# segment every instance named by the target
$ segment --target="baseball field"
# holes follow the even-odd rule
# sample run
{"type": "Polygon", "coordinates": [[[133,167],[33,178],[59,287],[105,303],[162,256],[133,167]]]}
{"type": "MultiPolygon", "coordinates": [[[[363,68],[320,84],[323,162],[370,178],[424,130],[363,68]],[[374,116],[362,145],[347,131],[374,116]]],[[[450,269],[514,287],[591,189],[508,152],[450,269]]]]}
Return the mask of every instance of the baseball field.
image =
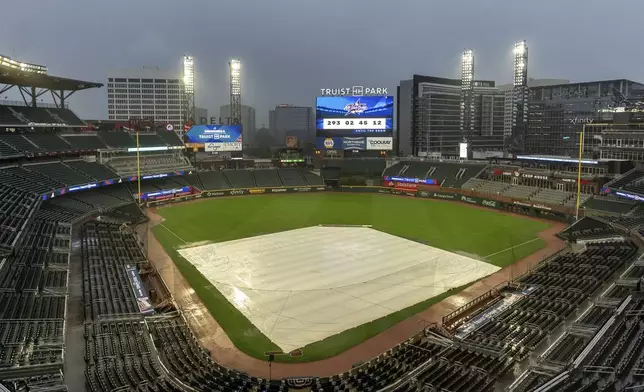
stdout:
{"type": "MultiPolygon", "coordinates": [[[[167,206],[156,210],[165,220],[153,228],[153,233],[213,316],[240,350],[256,358],[265,359],[265,352],[281,350],[263,333],[224,295],[190,262],[178,253],[189,246],[218,243],[319,225],[370,225],[376,230],[478,260],[502,268],[545,247],[545,242],[538,237],[538,233],[548,228],[548,223],[458,203],[374,194],[354,194],[320,193],[316,194],[288,194],[210,199],[167,206]]],[[[299,357],[279,356],[276,361],[292,362],[313,361],[335,356],[461,290],[464,285],[345,331],[304,346],[299,357]]]]}

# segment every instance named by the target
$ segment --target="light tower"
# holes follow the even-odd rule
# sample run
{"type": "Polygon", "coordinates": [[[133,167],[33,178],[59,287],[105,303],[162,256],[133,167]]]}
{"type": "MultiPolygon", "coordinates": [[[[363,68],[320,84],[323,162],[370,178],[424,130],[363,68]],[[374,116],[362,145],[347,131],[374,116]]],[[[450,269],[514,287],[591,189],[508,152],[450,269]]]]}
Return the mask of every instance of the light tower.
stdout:
{"type": "Polygon", "coordinates": [[[194,123],[195,113],[195,98],[194,57],[192,56],[184,55],[182,63],[182,89],[183,101],[182,99],[183,107],[183,118],[184,124],[190,124],[194,123]]]}
{"type": "Polygon", "coordinates": [[[525,137],[527,133],[528,119],[528,97],[529,93],[528,84],[528,48],[525,41],[520,41],[514,44],[513,55],[513,69],[512,116],[512,134],[509,148],[511,152],[518,153],[523,152],[525,145],[525,137]]]}
{"type": "Polygon", "coordinates": [[[241,124],[241,112],[242,108],[241,103],[241,63],[238,58],[234,58],[229,61],[230,79],[230,106],[231,124],[241,124]]]}
{"type": "Polygon", "coordinates": [[[472,49],[468,49],[463,52],[461,62],[461,90],[460,113],[460,123],[461,135],[464,140],[469,141],[474,131],[474,108],[475,110],[473,91],[474,65],[474,55],[472,49]]]}

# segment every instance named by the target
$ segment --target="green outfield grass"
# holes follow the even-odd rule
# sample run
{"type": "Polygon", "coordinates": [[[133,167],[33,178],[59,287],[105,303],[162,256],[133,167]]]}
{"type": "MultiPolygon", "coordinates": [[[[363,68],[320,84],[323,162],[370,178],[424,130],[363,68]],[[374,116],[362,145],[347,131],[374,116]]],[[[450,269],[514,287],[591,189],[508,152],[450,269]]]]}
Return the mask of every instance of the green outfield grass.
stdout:
{"type": "MultiPolygon", "coordinates": [[[[546,243],[537,237],[537,233],[549,227],[547,223],[499,213],[493,210],[477,209],[464,204],[375,194],[359,194],[317,193],[319,194],[267,195],[204,200],[194,203],[173,205],[159,209],[159,214],[166,220],[153,229],[154,234],[211,313],[239,349],[254,357],[264,359],[264,352],[280,350],[258,330],[186,260],[181,257],[176,250],[187,243],[202,241],[219,242],[321,224],[368,224],[381,231],[410,239],[425,241],[432,246],[455,252],[463,252],[483,258],[490,263],[502,267],[510,264],[544,247],[546,243]]],[[[382,318],[304,347],[300,358],[276,357],[276,361],[312,361],[334,356],[442,300],[460,289],[425,301],[382,318]]]]}

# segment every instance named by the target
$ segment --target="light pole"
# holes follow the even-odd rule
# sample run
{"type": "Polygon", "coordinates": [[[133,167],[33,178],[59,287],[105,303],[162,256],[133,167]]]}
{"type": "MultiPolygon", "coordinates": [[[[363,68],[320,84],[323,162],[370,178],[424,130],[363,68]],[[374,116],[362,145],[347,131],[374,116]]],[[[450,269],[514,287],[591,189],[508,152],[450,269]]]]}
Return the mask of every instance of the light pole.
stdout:
{"type": "Polygon", "coordinates": [[[576,209],[575,212],[575,220],[578,220],[579,214],[580,201],[581,185],[581,169],[582,165],[583,145],[586,125],[585,122],[582,126],[582,130],[580,135],[579,146],[578,166],[577,181],[576,209]]]}

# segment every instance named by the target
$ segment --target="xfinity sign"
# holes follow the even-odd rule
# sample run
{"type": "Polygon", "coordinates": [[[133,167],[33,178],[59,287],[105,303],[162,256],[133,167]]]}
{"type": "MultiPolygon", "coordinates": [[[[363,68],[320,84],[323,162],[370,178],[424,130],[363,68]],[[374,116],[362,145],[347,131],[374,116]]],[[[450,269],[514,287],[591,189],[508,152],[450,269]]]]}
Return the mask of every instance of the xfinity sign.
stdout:
{"type": "Polygon", "coordinates": [[[585,117],[586,118],[578,117],[574,117],[576,118],[569,119],[569,123],[574,125],[581,124],[591,124],[595,121],[594,120],[593,118],[585,117]]]}
{"type": "Polygon", "coordinates": [[[331,88],[326,88],[320,89],[320,95],[324,96],[385,96],[389,94],[387,88],[377,87],[351,86],[353,87],[331,88]]]}

